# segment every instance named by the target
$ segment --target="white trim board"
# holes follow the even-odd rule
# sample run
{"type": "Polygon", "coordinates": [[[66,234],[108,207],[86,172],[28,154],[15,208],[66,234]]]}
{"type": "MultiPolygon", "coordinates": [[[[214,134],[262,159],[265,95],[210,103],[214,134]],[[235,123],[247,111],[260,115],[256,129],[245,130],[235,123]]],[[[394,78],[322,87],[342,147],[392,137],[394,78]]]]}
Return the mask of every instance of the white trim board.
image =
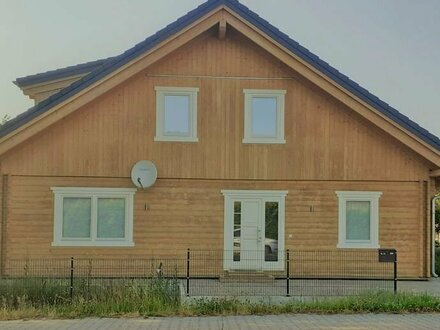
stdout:
{"type": "Polygon", "coordinates": [[[84,247],[130,247],[134,246],[133,237],[133,213],[134,195],[137,189],[133,188],[109,188],[75,187],[51,187],[54,194],[54,229],[52,246],[58,246],[73,247],[77,246],[84,247]],[[63,225],[64,217],[63,212],[64,198],[88,198],[91,202],[91,209],[90,238],[67,238],[63,237],[63,225]],[[117,198],[124,199],[125,203],[125,217],[124,238],[97,238],[98,198],[117,198]]]}
{"type": "Polygon", "coordinates": [[[244,137],[242,141],[244,143],[271,144],[282,144],[286,143],[284,133],[285,99],[286,90],[277,90],[255,89],[243,89],[244,97],[244,137]],[[276,125],[275,131],[275,135],[271,136],[264,136],[254,135],[252,128],[253,120],[253,115],[252,100],[255,98],[272,98],[276,99],[276,117],[275,121],[276,125]]]}
{"type": "Polygon", "coordinates": [[[338,196],[338,241],[337,248],[379,248],[379,224],[380,220],[379,211],[379,199],[383,192],[369,191],[336,191],[336,195],[338,196]],[[348,201],[365,201],[370,202],[370,240],[350,240],[346,239],[346,206],[348,201]]]}
{"type": "Polygon", "coordinates": [[[155,86],[156,96],[156,131],[154,141],[160,141],[167,142],[165,141],[184,142],[198,142],[197,131],[197,122],[198,96],[199,88],[195,87],[171,87],[155,86]],[[167,133],[165,130],[165,98],[168,96],[187,96],[189,101],[188,108],[188,134],[178,133],[167,133]]]}

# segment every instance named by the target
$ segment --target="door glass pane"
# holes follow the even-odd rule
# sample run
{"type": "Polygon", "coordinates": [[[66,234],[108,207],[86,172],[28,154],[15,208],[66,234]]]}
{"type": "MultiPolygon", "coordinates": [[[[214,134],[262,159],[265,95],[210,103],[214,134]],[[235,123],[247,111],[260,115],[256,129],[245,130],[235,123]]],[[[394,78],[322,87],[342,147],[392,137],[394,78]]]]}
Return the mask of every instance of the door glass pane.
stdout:
{"type": "Polygon", "coordinates": [[[190,103],[190,97],[187,95],[165,95],[164,100],[164,135],[189,135],[189,131],[190,103]]]}
{"type": "Polygon", "coordinates": [[[278,222],[279,218],[278,216],[279,206],[278,202],[265,202],[265,241],[264,239],[265,246],[265,261],[278,261],[278,229],[279,225],[278,222]]]}
{"type": "Polygon", "coordinates": [[[97,235],[98,238],[125,238],[125,199],[121,198],[99,198],[98,202],[97,235]]]}
{"type": "Polygon", "coordinates": [[[370,240],[370,201],[347,201],[346,208],[346,240],[370,240]]]}
{"type": "Polygon", "coordinates": [[[64,197],[63,200],[63,215],[62,238],[90,238],[91,209],[91,198],[78,198],[64,197]]]}
{"type": "Polygon", "coordinates": [[[277,137],[277,99],[272,97],[253,97],[252,100],[252,125],[251,125],[253,137],[277,137]]]}
{"type": "Polygon", "coordinates": [[[234,216],[233,237],[233,260],[236,261],[240,261],[241,236],[241,202],[234,202],[234,216]]]}

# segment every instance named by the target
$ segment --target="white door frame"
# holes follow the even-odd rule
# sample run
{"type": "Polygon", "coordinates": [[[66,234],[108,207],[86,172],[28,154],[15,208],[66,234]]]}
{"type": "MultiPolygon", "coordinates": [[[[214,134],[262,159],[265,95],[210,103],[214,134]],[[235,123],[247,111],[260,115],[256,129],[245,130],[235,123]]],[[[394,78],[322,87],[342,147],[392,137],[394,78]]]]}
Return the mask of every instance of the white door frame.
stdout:
{"type": "MultiPolygon", "coordinates": [[[[262,268],[254,270],[284,270],[285,229],[285,197],[288,193],[288,191],[269,190],[222,190],[221,192],[224,196],[224,269],[229,270],[240,269],[239,262],[233,262],[233,246],[234,206],[234,202],[242,200],[260,200],[264,206],[264,202],[278,202],[279,207],[278,212],[278,261],[264,261],[264,244],[262,244],[262,251],[261,255],[263,259],[261,262],[262,268]]],[[[264,229],[264,213],[263,212],[261,222],[264,229]]],[[[263,237],[259,238],[264,241],[263,237]]],[[[262,231],[264,236],[264,230],[262,231]]]]}

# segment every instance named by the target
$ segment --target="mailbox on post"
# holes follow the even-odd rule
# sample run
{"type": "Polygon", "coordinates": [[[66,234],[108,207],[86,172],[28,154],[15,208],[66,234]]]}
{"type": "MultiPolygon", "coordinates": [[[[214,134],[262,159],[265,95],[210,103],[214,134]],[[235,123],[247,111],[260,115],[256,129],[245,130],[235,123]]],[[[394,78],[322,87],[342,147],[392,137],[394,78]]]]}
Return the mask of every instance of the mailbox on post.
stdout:
{"type": "Polygon", "coordinates": [[[386,262],[390,263],[398,261],[397,260],[397,254],[395,249],[378,249],[378,256],[379,262],[386,262]]]}

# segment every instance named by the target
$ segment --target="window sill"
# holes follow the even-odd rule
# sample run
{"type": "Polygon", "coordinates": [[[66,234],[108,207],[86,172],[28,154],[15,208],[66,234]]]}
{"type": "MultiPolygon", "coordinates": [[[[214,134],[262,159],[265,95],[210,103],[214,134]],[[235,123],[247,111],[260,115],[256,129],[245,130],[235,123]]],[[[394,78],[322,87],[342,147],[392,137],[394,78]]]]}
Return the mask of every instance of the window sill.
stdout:
{"type": "Polygon", "coordinates": [[[161,137],[155,136],[154,139],[155,142],[199,142],[199,138],[189,137],[168,136],[163,136],[161,137]]]}
{"type": "Polygon", "coordinates": [[[369,244],[357,243],[359,244],[353,243],[341,243],[337,244],[337,246],[338,249],[379,249],[381,245],[377,244],[369,244]]]}
{"type": "Polygon", "coordinates": [[[54,247],[71,247],[73,248],[78,247],[82,248],[86,247],[97,248],[103,247],[104,248],[110,248],[129,247],[133,247],[135,246],[134,242],[128,242],[116,241],[112,242],[108,241],[93,242],[83,241],[71,241],[67,242],[65,241],[63,242],[52,242],[51,246],[54,247]]]}
{"type": "Polygon", "coordinates": [[[285,144],[287,140],[283,139],[266,139],[260,138],[262,139],[252,138],[244,138],[242,141],[242,143],[249,144],[285,144]]]}

